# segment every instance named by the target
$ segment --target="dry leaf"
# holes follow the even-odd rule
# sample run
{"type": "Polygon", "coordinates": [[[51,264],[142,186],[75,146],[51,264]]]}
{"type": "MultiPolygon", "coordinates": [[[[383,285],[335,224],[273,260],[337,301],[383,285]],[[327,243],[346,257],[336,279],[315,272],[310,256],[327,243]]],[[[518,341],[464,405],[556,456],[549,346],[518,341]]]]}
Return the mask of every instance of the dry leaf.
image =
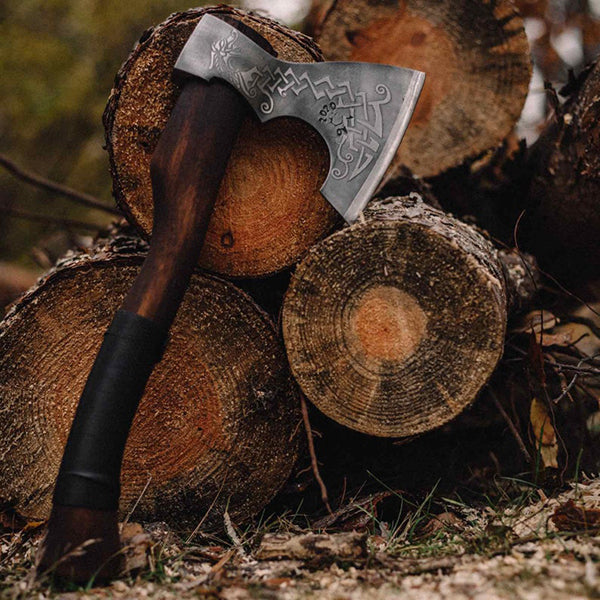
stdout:
{"type": "Polygon", "coordinates": [[[511,331],[515,333],[531,333],[532,331],[537,334],[543,331],[546,331],[556,326],[558,322],[555,316],[548,311],[536,310],[528,313],[521,318],[516,326],[511,331]]]}
{"type": "Polygon", "coordinates": [[[120,537],[125,559],[125,567],[124,569],[126,573],[133,573],[146,568],[148,565],[148,551],[152,543],[151,537],[145,532],[140,524],[136,523],[124,523],[121,527],[120,537]]]}
{"type": "Polygon", "coordinates": [[[551,518],[559,531],[598,531],[600,528],[600,509],[588,509],[576,505],[572,499],[570,499],[556,509],[551,518]]]}
{"type": "Polygon", "coordinates": [[[465,526],[464,522],[452,512],[444,512],[431,518],[424,526],[422,532],[424,536],[431,536],[436,534],[441,531],[457,531],[464,530],[465,526]]]}
{"type": "Polygon", "coordinates": [[[347,532],[345,533],[323,534],[312,533],[297,535],[288,533],[272,534],[266,533],[256,553],[256,559],[261,560],[275,560],[279,559],[308,560],[317,558],[331,560],[352,560],[365,558],[368,554],[366,545],[367,533],[347,532]]]}
{"type": "Polygon", "coordinates": [[[313,528],[318,530],[329,529],[334,529],[338,531],[363,531],[372,528],[374,521],[378,515],[378,505],[383,501],[399,493],[399,492],[384,491],[369,495],[352,501],[348,504],[338,509],[332,514],[324,517],[313,523],[313,528]]]}
{"type": "Polygon", "coordinates": [[[558,463],[557,459],[558,451],[557,437],[545,404],[540,401],[535,397],[532,401],[530,409],[530,421],[536,441],[536,445],[539,449],[544,467],[558,468],[558,463]]]}

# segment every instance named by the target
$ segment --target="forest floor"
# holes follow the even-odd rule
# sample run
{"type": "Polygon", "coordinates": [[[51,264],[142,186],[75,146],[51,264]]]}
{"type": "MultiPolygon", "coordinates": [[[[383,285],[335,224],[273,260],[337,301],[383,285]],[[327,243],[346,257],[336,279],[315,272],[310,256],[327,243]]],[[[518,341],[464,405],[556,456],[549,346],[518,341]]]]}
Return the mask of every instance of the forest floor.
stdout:
{"type": "Polygon", "coordinates": [[[0,539],[0,598],[122,599],[131,598],[165,599],[188,598],[226,599],[267,598],[277,600],[302,598],[337,599],[432,599],[439,598],[518,599],[600,598],[600,478],[570,485],[569,489],[551,497],[535,486],[522,484],[522,493],[503,502],[480,502],[471,506],[455,499],[435,497],[435,489],[419,504],[400,511],[398,518],[386,521],[378,516],[381,495],[349,504],[334,516],[320,520],[323,527],[301,528],[298,514],[253,523],[244,529],[236,527],[225,514],[222,535],[182,537],[163,524],[127,524],[123,533],[130,572],[106,587],[97,587],[92,580],[85,586],[59,589],[47,578],[40,582],[33,580],[32,567],[43,530],[31,523],[22,531],[5,532],[0,539]],[[324,531],[333,527],[337,532],[324,531]]]}

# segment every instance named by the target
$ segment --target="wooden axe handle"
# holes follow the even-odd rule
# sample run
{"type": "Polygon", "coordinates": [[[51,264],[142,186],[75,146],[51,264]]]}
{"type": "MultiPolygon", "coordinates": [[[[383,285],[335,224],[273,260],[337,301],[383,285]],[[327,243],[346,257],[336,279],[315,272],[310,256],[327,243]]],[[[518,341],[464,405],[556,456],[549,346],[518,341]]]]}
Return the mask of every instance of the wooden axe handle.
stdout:
{"type": "MultiPolygon", "coordinates": [[[[150,250],[140,272],[108,329],[82,394],[68,439],[55,488],[52,511],[37,573],[52,570],[59,575],[76,581],[87,581],[91,577],[106,579],[114,575],[120,564],[117,518],[120,491],[119,480],[124,449],[136,409],[155,364],[160,360],[169,329],[178,309],[201,251],[209,221],[233,145],[248,109],[243,98],[229,85],[217,79],[208,82],[190,78],[185,84],[152,157],[151,173],[154,202],[154,222],[150,250]],[[83,552],[68,553],[86,543],[83,552]]],[[[268,51],[274,52],[266,40],[238,21],[226,19],[268,51]]]]}

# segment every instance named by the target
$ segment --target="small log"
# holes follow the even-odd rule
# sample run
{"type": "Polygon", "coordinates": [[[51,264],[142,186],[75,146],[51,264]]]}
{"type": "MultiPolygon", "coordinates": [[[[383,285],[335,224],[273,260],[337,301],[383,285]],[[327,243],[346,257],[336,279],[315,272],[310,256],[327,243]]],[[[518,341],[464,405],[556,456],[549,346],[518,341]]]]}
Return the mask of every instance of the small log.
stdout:
{"type": "MultiPolygon", "coordinates": [[[[288,477],[296,457],[298,437],[293,434],[302,419],[282,345],[270,320],[246,295],[227,282],[199,274],[194,277],[173,326],[165,354],[150,379],[134,421],[125,452],[122,474],[121,513],[126,514],[137,504],[135,517],[144,520],[162,520],[178,526],[196,526],[202,519],[204,527],[221,525],[225,509],[237,523],[262,509],[288,477]]],[[[2,418],[0,422],[0,497],[28,519],[48,517],[52,490],[76,405],[106,328],[144,259],[137,242],[126,239],[88,255],[72,257],[53,270],[14,307],[0,327],[0,393],[2,418]]]]}
{"type": "MultiPolygon", "coordinates": [[[[256,117],[250,116],[245,121],[233,150],[209,227],[199,265],[215,272],[241,278],[273,274],[293,264],[310,246],[329,232],[338,221],[335,211],[322,197],[319,191],[329,169],[329,155],[323,140],[312,128],[297,119],[280,118],[261,125],[256,117]]],[[[115,196],[119,206],[145,237],[149,237],[152,226],[152,198],[149,166],[151,156],[179,93],[179,87],[172,77],[175,60],[199,20],[204,14],[231,15],[257,30],[272,46],[280,58],[300,62],[322,61],[321,52],[310,39],[263,17],[221,6],[216,8],[198,9],[176,14],[143,35],[139,43],[118,74],[104,116],[104,122],[115,196]]]]}
{"type": "Polygon", "coordinates": [[[426,72],[425,85],[413,118],[387,176],[393,177],[395,168],[403,163],[419,176],[435,175],[497,145],[512,129],[518,120],[527,94],[531,71],[529,48],[522,21],[510,0],[487,2],[475,0],[404,0],[400,2],[385,0],[337,0],[333,2],[317,2],[313,12],[315,20],[310,28],[327,59],[376,62],[417,69],[426,72]]]}
{"type": "Polygon", "coordinates": [[[367,434],[390,437],[404,437],[434,429],[456,416],[473,401],[492,373],[502,354],[510,298],[522,302],[531,289],[523,283],[529,269],[511,264],[505,269],[497,250],[473,228],[429,206],[414,197],[388,199],[371,203],[366,212],[367,220],[333,234],[310,250],[298,267],[284,301],[283,320],[284,339],[292,371],[306,396],[326,415],[345,426],[367,434]],[[515,278],[515,290],[507,284],[507,276],[515,278]]]}
{"type": "Polygon", "coordinates": [[[528,218],[520,237],[523,244],[527,244],[537,256],[543,269],[580,284],[583,277],[597,278],[600,266],[600,61],[581,75],[579,79],[571,85],[570,95],[565,104],[557,109],[551,121],[532,149],[531,156],[531,167],[534,173],[529,195],[528,218]]]}

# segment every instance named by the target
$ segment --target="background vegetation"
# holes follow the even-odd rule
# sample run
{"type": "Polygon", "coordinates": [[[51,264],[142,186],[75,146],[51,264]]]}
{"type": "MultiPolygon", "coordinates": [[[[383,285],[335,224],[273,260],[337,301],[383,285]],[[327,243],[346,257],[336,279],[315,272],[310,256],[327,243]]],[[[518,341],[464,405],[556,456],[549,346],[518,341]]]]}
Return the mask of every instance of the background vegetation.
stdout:
{"type": "MultiPolygon", "coordinates": [[[[189,0],[163,0],[159,2],[140,0],[3,0],[0,6],[0,151],[22,166],[97,197],[107,203],[112,203],[107,158],[103,148],[103,132],[101,117],[115,74],[144,29],[164,20],[170,13],[190,8],[189,0]]],[[[57,228],[44,223],[26,221],[7,215],[6,209],[16,208],[44,215],[65,216],[95,223],[108,223],[111,215],[75,206],[71,202],[24,185],[4,172],[0,172],[0,260],[17,261],[27,266],[35,266],[30,249],[36,244],[44,242],[57,228]]]]}

